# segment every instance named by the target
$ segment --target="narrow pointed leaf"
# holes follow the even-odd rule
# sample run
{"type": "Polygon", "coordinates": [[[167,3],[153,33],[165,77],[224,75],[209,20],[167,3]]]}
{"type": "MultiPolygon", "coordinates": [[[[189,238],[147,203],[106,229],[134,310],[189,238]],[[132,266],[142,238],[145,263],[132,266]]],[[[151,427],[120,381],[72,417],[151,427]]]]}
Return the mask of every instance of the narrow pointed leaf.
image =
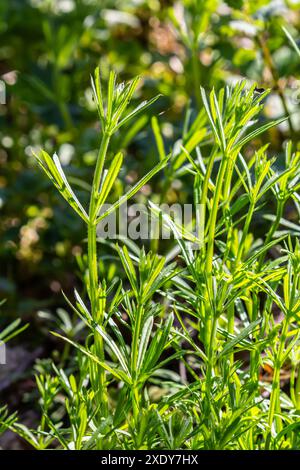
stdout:
{"type": "Polygon", "coordinates": [[[114,131],[118,130],[119,128],[128,122],[133,118],[137,116],[140,113],[144,111],[154,103],[156,102],[161,95],[159,94],[151,99],[147,101],[147,100],[141,103],[131,112],[126,116],[115,126],[114,131]]]}
{"type": "Polygon", "coordinates": [[[233,151],[241,148],[247,143],[254,139],[255,139],[260,135],[269,129],[278,125],[287,120],[287,118],[285,117],[280,119],[272,121],[264,125],[257,129],[256,129],[250,133],[242,139],[237,141],[233,146],[231,149],[233,151]]]}
{"type": "Polygon", "coordinates": [[[151,178],[163,168],[165,167],[170,157],[169,155],[166,159],[160,162],[148,173],[135,185],[117,201],[100,216],[98,217],[97,222],[98,223],[106,217],[112,213],[125,202],[136,194],[151,178]]]}
{"type": "Polygon", "coordinates": [[[103,183],[102,183],[98,201],[97,202],[97,206],[96,213],[98,213],[101,207],[105,202],[120,171],[123,161],[123,155],[120,151],[114,158],[105,176],[103,183]]]}
{"type": "Polygon", "coordinates": [[[256,328],[261,322],[261,318],[251,323],[245,328],[243,329],[241,333],[237,335],[231,340],[227,343],[226,343],[224,347],[220,353],[219,357],[223,356],[229,353],[233,350],[235,346],[243,342],[256,328]]]}

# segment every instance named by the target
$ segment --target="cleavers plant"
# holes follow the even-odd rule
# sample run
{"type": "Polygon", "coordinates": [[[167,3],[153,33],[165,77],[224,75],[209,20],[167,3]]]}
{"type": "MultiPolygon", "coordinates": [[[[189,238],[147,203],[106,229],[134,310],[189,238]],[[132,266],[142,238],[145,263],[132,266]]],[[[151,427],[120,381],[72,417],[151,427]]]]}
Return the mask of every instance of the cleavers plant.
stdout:
{"type": "MultiPolygon", "coordinates": [[[[254,85],[247,89],[245,81],[208,94],[202,88],[199,93],[200,110],[193,120],[188,111],[181,137],[167,155],[158,119],[151,120],[160,160],[155,167],[107,210],[101,211],[120,172],[123,156],[119,152],[108,165],[109,143],[114,133],[155,101],[157,97],[131,111],[127,111],[139,79],[118,86],[115,73],[110,73],[105,97],[101,86],[100,73],[98,68],[92,83],[101,125],[101,141],[93,179],[88,211],[79,201],[71,187],[56,155],[52,159],[44,150],[36,158],[43,170],[87,226],[87,273],[84,277],[89,302],[75,289],[75,303],[65,297],[67,303],[87,331],[84,342],[55,333],[77,349],[77,357],[68,366],[53,364],[51,372],[39,370],[37,381],[43,415],[39,428],[33,432],[18,422],[9,425],[38,450],[52,446],[68,449],[179,449],[260,449],[299,448],[300,362],[299,327],[300,297],[300,253],[298,224],[285,219],[285,207],[293,203],[299,220],[300,154],[287,142],[285,150],[285,167],[278,171],[276,157],[268,158],[268,144],[258,148],[248,146],[271,127],[281,124],[282,120],[256,125],[268,91],[259,93],[254,85]],[[97,224],[140,190],[150,178],[165,167],[163,196],[174,179],[193,182],[193,205],[200,209],[204,228],[203,239],[195,238],[190,228],[182,227],[152,201],[150,207],[154,217],[159,217],[174,234],[173,244],[164,257],[152,252],[147,254],[132,241],[124,240],[124,246],[110,245],[118,254],[126,279],[123,283],[117,276],[110,286],[99,275],[97,224]],[[254,217],[263,219],[260,236],[252,232],[254,217]],[[263,214],[268,198],[273,200],[276,214],[263,214]]],[[[152,245],[154,250],[164,249],[157,243],[152,245]]]]}

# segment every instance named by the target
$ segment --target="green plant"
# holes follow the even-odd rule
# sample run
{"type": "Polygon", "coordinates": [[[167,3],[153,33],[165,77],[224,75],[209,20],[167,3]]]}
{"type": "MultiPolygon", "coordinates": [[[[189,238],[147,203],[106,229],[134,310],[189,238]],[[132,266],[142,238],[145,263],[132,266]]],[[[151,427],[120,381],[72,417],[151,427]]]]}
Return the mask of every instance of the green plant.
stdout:
{"type": "MultiPolygon", "coordinates": [[[[26,329],[29,325],[27,324],[19,327],[21,320],[17,319],[5,328],[0,332],[0,349],[10,340],[26,329]]],[[[0,406],[0,435],[14,424],[17,419],[17,413],[9,414],[6,406],[0,406]]],[[[0,302],[0,308],[5,303],[5,299],[0,302]]]]}
{"type": "Polygon", "coordinates": [[[99,69],[96,69],[93,88],[101,125],[101,141],[90,194],[89,210],[85,209],[73,191],[56,155],[52,158],[43,150],[36,158],[40,166],[87,227],[86,272],[83,277],[89,302],[75,289],[75,303],[64,296],[68,305],[81,321],[79,329],[88,332],[81,342],[74,337],[74,327],[68,327],[69,336],[53,333],[78,350],[70,374],[63,366],[53,364],[52,371],[41,371],[36,377],[43,415],[38,430],[30,430],[18,422],[10,426],[38,450],[54,445],[67,449],[163,449],[264,449],[299,448],[299,271],[299,243],[292,238],[300,233],[298,226],[285,219],[285,207],[292,202],[299,213],[299,174],[300,154],[288,143],[285,150],[285,167],[279,171],[276,167],[276,158],[268,158],[268,145],[262,146],[246,157],[244,151],[267,130],[281,123],[284,119],[255,125],[269,91],[258,93],[254,85],[248,89],[245,82],[206,95],[204,89],[200,90],[203,105],[193,121],[188,118],[180,144],[176,143],[167,156],[158,120],[154,118],[152,122],[160,159],[156,166],[108,209],[101,211],[118,177],[123,161],[122,153],[117,153],[109,164],[109,145],[112,137],[122,126],[155,101],[157,97],[128,112],[128,107],[139,79],[118,86],[114,72],[110,73],[105,99],[102,90],[99,69]],[[124,283],[116,276],[110,284],[99,273],[97,224],[137,193],[152,176],[168,164],[166,170],[168,184],[176,178],[193,182],[194,207],[200,209],[204,227],[203,240],[194,236],[190,227],[182,227],[152,201],[150,209],[174,234],[174,244],[164,257],[140,248],[127,239],[122,246],[109,244],[119,257],[125,278],[124,283]],[[281,374],[289,364],[291,368],[289,397],[281,388],[281,374]],[[252,231],[254,217],[263,215],[267,222],[259,238],[252,231]],[[276,214],[263,214],[266,199],[273,197],[276,214]],[[272,372],[265,377],[263,371],[272,372]]]}
{"type": "MultiPolygon", "coordinates": [[[[290,227],[283,215],[288,201],[294,201],[298,209],[299,171],[299,152],[293,154],[291,142],[286,145],[285,169],[280,172],[273,169],[276,159],[267,159],[266,146],[258,150],[247,161],[242,154],[244,146],[268,128],[282,121],[265,124],[245,135],[245,130],[262,107],[262,101],[269,91],[257,95],[254,85],[250,90],[245,90],[245,83],[240,83],[231,90],[211,91],[208,100],[203,89],[202,96],[213,138],[213,145],[205,157],[198,149],[198,163],[189,152],[185,151],[188,162],[186,169],[194,174],[195,204],[200,202],[205,220],[204,239],[200,250],[192,251],[185,239],[178,241],[187,269],[180,282],[176,281],[178,299],[175,304],[175,311],[183,331],[183,337],[195,350],[194,354],[203,362],[201,383],[189,363],[185,365],[196,380],[195,385],[200,390],[191,392],[190,385],[184,398],[187,403],[199,403],[199,423],[194,438],[193,448],[221,449],[226,448],[254,449],[259,448],[299,448],[298,405],[293,405],[281,391],[280,375],[291,356],[295,359],[299,346],[298,322],[299,318],[298,259],[299,244],[287,237],[291,230],[278,231],[280,225],[290,227]],[[255,214],[261,210],[267,194],[272,194],[276,203],[276,215],[267,217],[272,223],[264,238],[256,240],[250,230],[255,214]],[[269,400],[263,400],[260,387],[266,387],[260,373],[266,366],[272,370],[272,383],[269,400]],[[266,258],[269,250],[277,247],[284,242],[283,255],[277,254],[274,259],[266,258]],[[244,361],[237,360],[236,353],[249,351],[249,368],[244,361]],[[282,320],[276,324],[274,320],[275,307],[281,312],[282,320]],[[193,338],[196,330],[204,351],[200,350],[193,338]],[[258,421],[258,411],[263,414],[258,421]],[[263,438],[259,443],[260,432],[263,438]],[[237,445],[233,442],[234,435],[237,445]]],[[[293,374],[291,396],[297,401],[299,385],[295,383],[293,374]]],[[[174,224],[165,214],[164,221],[174,230],[174,224]]]]}
{"type": "MultiPolygon", "coordinates": [[[[0,333],[0,340],[1,344],[5,344],[11,339],[26,329],[29,325],[27,324],[20,326],[21,320],[17,319],[9,325],[3,329],[0,333]]],[[[5,304],[6,300],[5,298],[4,300],[0,301],[0,307],[5,304]]]]}
{"type": "MultiPolygon", "coordinates": [[[[163,265],[165,260],[151,257],[145,262],[141,257],[140,276],[146,277],[138,291],[134,291],[136,296],[136,303],[131,321],[133,333],[131,359],[129,365],[125,344],[121,342],[122,349],[106,334],[106,326],[109,319],[105,315],[105,300],[108,294],[104,280],[99,280],[97,253],[97,223],[134,195],[154,175],[166,165],[169,157],[164,158],[147,174],[105,212],[100,215],[100,211],[106,200],[120,171],[123,157],[120,152],[115,156],[107,169],[105,169],[108,148],[111,137],[121,126],[149,107],[158,97],[142,103],[130,113],[127,109],[138,83],[138,77],[127,84],[117,84],[115,72],[110,73],[106,98],[103,98],[99,67],[95,72],[95,79],[92,83],[101,125],[102,138],[96,164],[90,198],[89,208],[87,212],[79,201],[67,180],[57,155],[52,158],[44,151],[35,156],[41,167],[65,199],[87,225],[88,268],[87,287],[90,303],[90,310],[85,305],[76,291],[77,308],[72,307],[85,324],[92,330],[92,344],[88,350],[78,346],[90,359],[88,367],[93,396],[96,405],[95,414],[102,419],[108,419],[108,397],[106,371],[110,372],[114,378],[122,379],[131,389],[136,426],[139,412],[139,389],[147,377],[145,369],[143,380],[137,370],[143,365],[143,355],[146,351],[139,347],[138,343],[145,334],[147,339],[146,348],[153,323],[153,316],[158,312],[144,312],[146,303],[151,298],[153,286],[148,283],[147,288],[148,296],[143,292],[145,280],[151,281],[158,289],[165,280],[163,276],[167,271],[160,272],[162,280],[159,284],[156,278],[163,265]],[[104,341],[106,341],[119,360],[120,370],[109,366],[105,360],[104,341]],[[152,270],[156,263],[156,269],[152,270]]],[[[168,335],[171,325],[170,320],[166,326],[166,332],[161,338],[161,330],[153,342],[151,347],[163,350],[168,339],[168,335]]],[[[128,254],[124,248],[120,253],[125,268],[131,276],[136,276],[128,254]]],[[[80,402],[80,426],[87,426],[87,417],[85,409],[80,402]]],[[[155,350],[154,358],[148,357],[148,368],[153,368],[160,356],[155,350]]],[[[83,431],[79,429],[80,436],[73,437],[76,449],[82,445],[83,431]]],[[[46,385],[43,379],[38,379],[40,391],[44,390],[46,385]]],[[[40,446],[46,444],[38,439],[37,443],[30,437],[30,442],[40,446]]],[[[43,399],[43,411],[47,416],[47,400],[43,399]]],[[[117,340],[123,339],[120,332],[117,340]]],[[[19,431],[24,428],[19,425],[19,431]]],[[[118,296],[114,300],[120,300],[118,296]]]]}

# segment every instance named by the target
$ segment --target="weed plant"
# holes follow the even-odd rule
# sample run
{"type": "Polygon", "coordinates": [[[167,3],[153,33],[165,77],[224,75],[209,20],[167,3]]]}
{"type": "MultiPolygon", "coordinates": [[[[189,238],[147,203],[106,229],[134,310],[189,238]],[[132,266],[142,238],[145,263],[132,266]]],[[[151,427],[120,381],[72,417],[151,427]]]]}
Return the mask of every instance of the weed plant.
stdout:
{"type": "Polygon", "coordinates": [[[258,93],[254,84],[250,89],[244,82],[208,94],[201,88],[197,99],[199,111],[194,119],[188,112],[182,137],[167,154],[158,118],[151,119],[159,157],[158,164],[105,212],[101,211],[117,180],[122,167],[123,155],[119,151],[111,161],[108,157],[111,139],[125,123],[134,123],[136,117],[151,105],[157,97],[131,110],[130,103],[139,79],[118,85],[115,73],[111,71],[105,93],[97,67],[92,84],[101,126],[101,140],[91,189],[89,207],[84,207],[70,185],[57,155],[51,156],[44,150],[35,156],[38,164],[86,226],[87,238],[82,291],[75,290],[73,299],[64,297],[69,309],[77,318],[76,329],[84,332],[84,340],[77,340],[76,334],[52,333],[65,341],[76,356],[71,368],[66,360],[47,371],[40,369],[36,376],[41,408],[40,426],[33,430],[14,420],[6,424],[30,443],[34,448],[93,449],[296,449],[300,447],[299,422],[300,396],[300,345],[299,341],[300,287],[300,261],[299,226],[285,219],[285,208],[291,203],[300,216],[300,155],[289,141],[285,146],[285,167],[279,171],[276,156],[269,158],[267,144],[259,148],[254,146],[259,136],[283,120],[260,123],[260,113],[269,90],[258,93]],[[118,255],[125,280],[116,277],[109,285],[100,274],[101,240],[97,239],[97,224],[131,198],[159,171],[165,171],[166,183],[161,199],[174,179],[193,178],[194,208],[201,207],[205,234],[197,247],[191,243],[192,233],[177,224],[152,201],[149,205],[154,217],[159,217],[174,234],[174,245],[164,257],[159,255],[160,244],[151,242],[152,251],[147,253],[129,240],[111,245],[111,250],[118,255]],[[253,220],[259,217],[263,220],[261,237],[253,231],[253,220]],[[264,213],[265,202],[272,199],[275,212],[269,214],[264,213]]]}
{"type": "MultiPolygon", "coordinates": [[[[20,326],[21,320],[17,319],[5,328],[0,331],[0,346],[1,350],[0,352],[1,360],[0,364],[2,365],[6,363],[6,343],[12,339],[23,331],[28,327],[28,323],[27,325],[20,326]]],[[[13,425],[17,418],[17,413],[10,415],[9,414],[6,406],[0,406],[0,435],[10,427],[13,425]]],[[[3,304],[5,304],[5,299],[0,302],[0,308],[2,309],[3,304]]]]}

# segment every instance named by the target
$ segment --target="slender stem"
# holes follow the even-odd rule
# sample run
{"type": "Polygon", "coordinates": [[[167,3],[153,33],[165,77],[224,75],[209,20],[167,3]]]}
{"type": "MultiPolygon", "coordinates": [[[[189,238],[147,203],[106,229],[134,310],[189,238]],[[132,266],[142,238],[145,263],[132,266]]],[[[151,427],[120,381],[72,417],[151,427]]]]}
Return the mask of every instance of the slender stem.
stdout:
{"type": "MultiPolygon", "coordinates": [[[[209,158],[209,161],[206,170],[202,186],[202,190],[200,204],[202,204],[202,207],[206,208],[207,201],[208,195],[209,180],[211,176],[215,160],[216,148],[215,148],[209,158]]],[[[204,242],[202,252],[203,250],[203,256],[205,255],[205,251],[206,247],[204,242]]],[[[206,221],[206,214],[204,214],[204,218],[206,221]]]]}
{"type": "MultiPolygon", "coordinates": [[[[255,349],[250,352],[250,376],[253,384],[257,385],[259,381],[259,374],[260,368],[258,367],[259,361],[259,351],[255,349]]],[[[259,299],[257,293],[254,292],[253,296],[251,322],[255,321],[258,317],[259,307],[259,299]]],[[[253,336],[255,339],[255,333],[254,331],[253,336]]]]}
{"type": "MultiPolygon", "coordinates": [[[[274,363],[274,372],[273,376],[272,389],[270,398],[269,417],[269,426],[271,427],[273,423],[275,412],[280,412],[280,372],[282,364],[282,357],[284,350],[288,331],[289,325],[289,317],[287,314],[284,319],[278,349],[274,363]]],[[[279,433],[281,426],[281,422],[280,418],[276,418],[277,426],[277,430],[279,433]]]]}
{"type": "MultiPolygon", "coordinates": [[[[216,326],[216,319],[215,312],[211,311],[211,306],[214,295],[213,288],[213,280],[212,275],[213,265],[214,243],[215,237],[216,223],[219,206],[219,202],[221,197],[222,186],[227,165],[227,158],[225,154],[223,154],[218,173],[215,191],[214,194],[212,208],[208,224],[209,226],[205,266],[205,270],[207,278],[208,301],[206,307],[205,336],[205,347],[209,355],[214,353],[214,338],[216,326]]],[[[209,384],[211,379],[213,369],[212,360],[212,356],[209,360],[207,373],[209,384]]],[[[208,388],[210,389],[210,384],[208,388]]]]}
{"type": "Polygon", "coordinates": [[[138,356],[138,344],[140,336],[141,328],[142,324],[143,310],[141,303],[138,304],[135,320],[134,330],[133,331],[132,346],[131,367],[132,371],[136,372],[138,356]]]}
{"type": "Polygon", "coordinates": [[[212,210],[209,221],[209,227],[207,247],[206,264],[206,271],[208,282],[209,290],[209,294],[212,295],[212,269],[214,248],[214,244],[216,224],[217,217],[223,181],[225,172],[227,165],[227,159],[225,154],[223,156],[218,174],[217,179],[216,187],[214,196],[212,210]]]}
{"type": "MultiPolygon", "coordinates": [[[[277,206],[276,217],[274,222],[270,228],[265,240],[265,246],[271,241],[273,236],[279,225],[280,221],[282,217],[284,206],[284,201],[280,200],[277,206]]],[[[256,350],[250,352],[250,374],[251,378],[254,383],[258,383],[259,377],[259,368],[257,367],[259,356],[259,352],[256,350]]],[[[253,303],[252,316],[251,320],[252,322],[256,320],[258,316],[259,305],[259,301],[258,294],[254,292],[253,297],[253,303]]],[[[257,269],[258,273],[261,269],[265,258],[266,253],[265,252],[261,254],[258,260],[258,264],[257,269]]]]}
{"type": "Polygon", "coordinates": [[[89,269],[90,292],[90,296],[92,311],[92,317],[96,320],[98,305],[97,301],[98,279],[97,256],[96,233],[96,223],[97,215],[95,212],[101,178],[105,159],[110,138],[109,133],[104,133],[101,143],[95,169],[92,187],[92,191],[90,200],[89,213],[88,236],[88,247],[89,269]]]}
{"type": "Polygon", "coordinates": [[[134,420],[136,425],[138,424],[140,405],[140,399],[139,386],[137,383],[137,367],[138,355],[139,349],[138,351],[138,346],[142,325],[143,311],[142,302],[139,301],[137,308],[137,311],[133,333],[131,353],[131,369],[133,373],[133,378],[132,397],[132,401],[134,420]]]}
{"type": "MultiPolygon", "coordinates": [[[[100,317],[98,290],[99,286],[97,255],[97,235],[96,231],[97,227],[96,221],[97,217],[96,210],[96,206],[101,178],[110,138],[110,133],[104,132],[101,143],[96,164],[93,181],[89,210],[88,237],[88,255],[89,277],[89,295],[91,304],[92,316],[93,320],[102,326],[104,317],[100,317]]],[[[94,373],[91,375],[97,404],[105,417],[108,413],[107,392],[105,378],[105,370],[98,365],[94,367],[94,373]]],[[[95,351],[100,360],[104,362],[104,346],[102,337],[97,332],[94,339],[95,351]]]]}
{"type": "Polygon", "coordinates": [[[234,153],[227,159],[226,176],[224,184],[223,197],[227,207],[229,206],[230,198],[230,193],[231,183],[234,167],[234,162],[236,158],[237,153],[234,153]]]}
{"type": "Polygon", "coordinates": [[[104,164],[107,152],[107,149],[110,141],[111,135],[109,132],[105,131],[102,138],[100,148],[98,154],[94,175],[92,189],[92,193],[90,201],[89,217],[90,216],[93,222],[96,220],[97,214],[94,213],[97,196],[99,192],[100,183],[103,171],[104,164]]]}
{"type": "MultiPolygon", "coordinates": [[[[223,195],[225,203],[224,211],[225,210],[229,209],[230,201],[230,191],[232,178],[234,167],[234,162],[237,156],[237,153],[233,153],[230,158],[228,158],[226,169],[226,176],[224,184],[224,190],[223,195]]],[[[231,336],[234,332],[234,326],[235,312],[234,303],[232,303],[229,308],[227,312],[227,322],[228,320],[227,331],[231,336]]],[[[229,361],[232,366],[234,362],[234,352],[232,351],[229,356],[229,361]]],[[[233,263],[233,271],[235,267],[235,263],[233,263]]],[[[249,222],[250,224],[251,219],[250,217],[249,222]]],[[[238,246],[241,247],[241,244],[238,246]]]]}
{"type": "MultiPolygon", "coordinates": [[[[210,156],[209,159],[204,178],[202,188],[201,198],[200,202],[206,211],[206,206],[208,202],[208,198],[209,180],[211,176],[215,160],[216,150],[217,152],[217,147],[215,147],[210,156]]],[[[209,306],[205,305],[205,326],[204,333],[205,339],[204,341],[205,345],[205,349],[208,350],[210,341],[211,323],[212,323],[211,318],[211,313],[209,310],[209,306]]],[[[204,242],[202,248],[202,253],[203,259],[207,266],[208,261],[206,255],[206,245],[204,242]]],[[[200,322],[199,325],[201,328],[201,322],[200,320],[202,316],[200,312],[199,319],[200,322]]],[[[208,270],[204,267],[204,273],[208,270]]],[[[204,217],[206,221],[206,214],[205,212],[204,217]]],[[[212,239],[209,243],[213,243],[212,239]]],[[[208,223],[208,227],[211,225],[208,223]]]]}
{"type": "Polygon", "coordinates": [[[132,386],[132,401],[133,413],[134,423],[137,430],[137,428],[139,423],[140,399],[139,388],[137,384],[135,382],[132,386]]]}
{"type": "Polygon", "coordinates": [[[240,263],[243,251],[246,238],[248,234],[250,225],[255,207],[255,202],[253,199],[250,204],[249,208],[245,222],[243,229],[242,235],[241,239],[239,243],[238,250],[235,262],[235,267],[237,267],[240,263]]]}
{"type": "Polygon", "coordinates": [[[44,443],[43,434],[42,434],[45,430],[46,419],[45,418],[45,414],[44,411],[41,417],[40,428],[41,435],[39,439],[38,438],[39,445],[39,449],[43,449],[44,447],[44,443]]]}
{"type": "MultiPolygon", "coordinates": [[[[228,309],[227,316],[228,325],[227,326],[227,330],[230,335],[233,335],[234,333],[234,325],[235,315],[234,303],[232,303],[228,309]]],[[[231,365],[233,365],[234,361],[234,352],[232,351],[229,355],[229,360],[231,365]]]]}
{"type": "MultiPolygon", "coordinates": [[[[88,226],[88,254],[89,276],[89,293],[93,319],[101,326],[103,322],[103,318],[99,318],[98,285],[97,249],[96,240],[96,225],[89,223],[88,226]]],[[[94,372],[92,375],[92,382],[95,394],[95,398],[100,410],[102,410],[103,415],[106,416],[108,412],[107,395],[105,380],[105,371],[101,366],[93,364],[94,372]]],[[[104,348],[103,339],[97,331],[94,338],[95,352],[100,361],[104,362],[104,348]]]]}
{"type": "MultiPolygon", "coordinates": [[[[266,245],[271,242],[272,238],[280,223],[283,213],[285,201],[280,199],[277,205],[276,216],[274,223],[271,226],[265,240],[265,245],[266,245]]],[[[261,269],[263,262],[265,258],[266,252],[263,252],[259,258],[258,261],[258,271],[261,269]]]]}
{"type": "Polygon", "coordinates": [[[210,334],[210,343],[208,351],[208,361],[206,375],[206,387],[208,399],[210,399],[212,381],[214,366],[214,359],[215,349],[216,337],[217,321],[217,317],[218,316],[214,315],[212,321],[211,329],[210,334]]]}

